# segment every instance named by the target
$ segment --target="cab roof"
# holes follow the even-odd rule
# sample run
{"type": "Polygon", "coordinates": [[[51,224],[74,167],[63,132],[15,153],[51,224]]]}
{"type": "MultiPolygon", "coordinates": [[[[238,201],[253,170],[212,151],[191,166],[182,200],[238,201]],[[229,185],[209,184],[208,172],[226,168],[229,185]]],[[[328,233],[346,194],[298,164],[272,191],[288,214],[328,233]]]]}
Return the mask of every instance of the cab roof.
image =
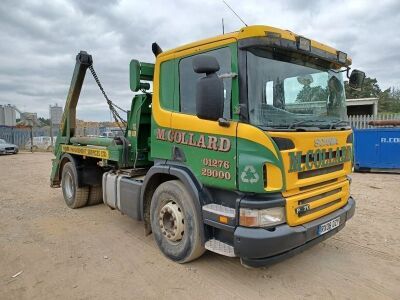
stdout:
{"type": "MultiPolygon", "coordinates": [[[[172,54],[202,45],[215,42],[232,39],[233,38],[237,40],[242,40],[250,38],[265,37],[272,34],[281,38],[289,41],[296,42],[300,36],[288,30],[285,30],[269,26],[261,25],[254,25],[250,26],[244,27],[237,31],[221,35],[216,36],[209,38],[200,40],[174,48],[160,54],[160,56],[172,54]]],[[[311,39],[306,38],[311,41],[311,47],[328,53],[337,56],[338,50],[334,48],[324,44],[311,39]]],[[[348,57],[347,59],[346,65],[350,65],[352,60],[348,57]]]]}

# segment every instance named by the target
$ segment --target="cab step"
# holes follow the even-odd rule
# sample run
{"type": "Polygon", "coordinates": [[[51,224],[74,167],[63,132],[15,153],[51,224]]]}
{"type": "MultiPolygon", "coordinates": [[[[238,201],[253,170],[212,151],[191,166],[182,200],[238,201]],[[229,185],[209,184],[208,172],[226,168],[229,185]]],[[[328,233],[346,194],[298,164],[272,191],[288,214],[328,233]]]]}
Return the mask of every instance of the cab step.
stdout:
{"type": "Polygon", "coordinates": [[[205,248],[208,250],[219,254],[222,255],[230,257],[236,257],[233,246],[229,245],[225,243],[215,239],[210,239],[212,240],[208,240],[205,244],[205,248]]]}

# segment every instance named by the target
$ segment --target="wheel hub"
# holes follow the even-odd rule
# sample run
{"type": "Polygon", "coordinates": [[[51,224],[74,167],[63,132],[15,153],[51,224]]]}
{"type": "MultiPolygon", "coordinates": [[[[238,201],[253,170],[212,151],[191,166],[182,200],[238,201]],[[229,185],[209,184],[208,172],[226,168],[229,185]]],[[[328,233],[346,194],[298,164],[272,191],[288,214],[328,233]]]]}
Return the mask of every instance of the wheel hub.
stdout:
{"type": "Polygon", "coordinates": [[[182,210],[176,202],[170,201],[161,208],[159,216],[159,223],[162,234],[169,240],[174,242],[179,241],[182,239],[184,232],[184,215],[182,210]]]}
{"type": "Polygon", "coordinates": [[[66,173],[66,177],[64,183],[65,181],[65,187],[64,189],[66,193],[68,198],[72,198],[74,193],[74,186],[72,176],[68,173],[66,173]]]}

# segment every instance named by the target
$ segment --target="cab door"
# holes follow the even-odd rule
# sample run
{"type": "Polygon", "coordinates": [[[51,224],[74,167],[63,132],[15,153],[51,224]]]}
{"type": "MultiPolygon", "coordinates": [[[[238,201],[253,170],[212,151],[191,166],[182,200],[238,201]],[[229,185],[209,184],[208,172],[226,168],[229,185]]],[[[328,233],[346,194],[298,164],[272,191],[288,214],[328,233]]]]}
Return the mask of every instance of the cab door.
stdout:
{"type": "Polygon", "coordinates": [[[178,84],[175,96],[174,108],[171,117],[171,128],[173,132],[173,147],[172,152],[173,159],[185,164],[204,185],[232,190],[236,189],[236,129],[237,125],[236,116],[232,113],[233,109],[238,102],[238,77],[224,79],[224,117],[230,122],[229,127],[223,127],[216,121],[204,120],[196,117],[196,81],[204,74],[198,74],[193,71],[192,63],[194,56],[205,54],[214,56],[220,64],[218,75],[232,73],[237,73],[237,51],[236,40],[232,39],[229,42],[225,41],[198,46],[176,53],[177,72],[178,84]]]}

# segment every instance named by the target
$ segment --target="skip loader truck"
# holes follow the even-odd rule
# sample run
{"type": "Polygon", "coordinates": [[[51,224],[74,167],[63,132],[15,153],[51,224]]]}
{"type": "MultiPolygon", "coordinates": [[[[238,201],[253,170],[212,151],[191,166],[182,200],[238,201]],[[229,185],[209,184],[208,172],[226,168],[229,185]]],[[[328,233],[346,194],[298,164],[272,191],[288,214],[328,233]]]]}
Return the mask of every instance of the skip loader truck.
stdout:
{"type": "Polygon", "coordinates": [[[353,169],[353,134],[346,117],[344,80],[348,77],[350,87],[357,89],[361,87],[365,74],[357,70],[350,72],[351,61],[347,54],[289,31],[266,26],[247,26],[238,31],[195,42],[165,52],[154,42],[152,47],[156,63],[130,61],[130,89],[135,93],[125,121],[117,111],[117,107],[107,96],[94,70],[92,56],[82,50],[76,57],[76,63],[55,148],[50,182],[52,187],[61,187],[66,204],[73,209],[102,202],[132,218],[143,221],[146,234],[152,233],[161,252],[171,260],[181,263],[192,261],[202,255],[206,249],[230,257],[238,257],[245,266],[264,266],[291,256],[337,233],[354,214],[355,202],[349,192],[351,180],[348,176],[353,169]],[[87,69],[91,71],[123,133],[118,137],[111,138],[76,136],[76,108],[87,69]]]}

